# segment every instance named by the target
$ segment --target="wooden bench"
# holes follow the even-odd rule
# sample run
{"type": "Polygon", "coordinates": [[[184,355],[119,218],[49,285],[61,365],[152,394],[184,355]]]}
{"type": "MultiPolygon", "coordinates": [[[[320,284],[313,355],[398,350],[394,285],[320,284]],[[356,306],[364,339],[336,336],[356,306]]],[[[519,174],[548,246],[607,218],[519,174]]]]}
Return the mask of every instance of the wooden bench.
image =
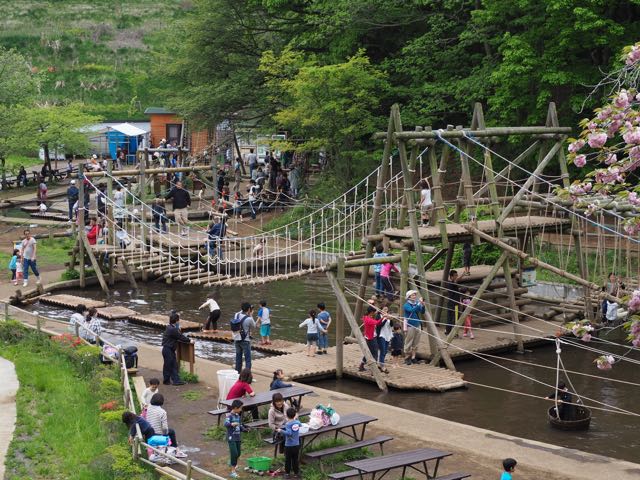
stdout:
{"type": "Polygon", "coordinates": [[[471,474],[457,472],[450,474],[436,477],[434,480],[461,480],[466,478],[471,477],[471,474]]]}
{"type": "Polygon", "coordinates": [[[370,446],[378,444],[383,455],[383,444],[394,439],[393,437],[386,435],[380,435],[370,439],[366,439],[359,441],[347,444],[311,452],[304,454],[307,458],[320,460],[325,457],[348,451],[370,446]]]}
{"type": "Polygon", "coordinates": [[[353,470],[349,470],[347,471],[330,474],[329,473],[328,478],[335,479],[341,479],[355,477],[359,477],[360,475],[359,471],[354,469],[353,470]]]}
{"type": "Polygon", "coordinates": [[[215,416],[217,416],[217,424],[219,427],[220,423],[221,417],[226,414],[229,410],[226,408],[220,408],[218,409],[213,410],[206,412],[209,414],[215,416]]]}

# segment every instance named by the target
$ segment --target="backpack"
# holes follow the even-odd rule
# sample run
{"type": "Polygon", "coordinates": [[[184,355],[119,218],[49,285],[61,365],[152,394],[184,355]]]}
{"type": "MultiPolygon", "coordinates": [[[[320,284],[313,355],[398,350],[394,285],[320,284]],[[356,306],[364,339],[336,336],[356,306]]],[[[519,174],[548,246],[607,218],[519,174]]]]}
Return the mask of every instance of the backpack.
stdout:
{"type": "Polygon", "coordinates": [[[247,333],[243,327],[244,321],[248,318],[248,315],[245,315],[238,311],[230,321],[230,325],[231,331],[236,333],[240,331],[241,340],[243,341],[247,338],[247,333]]]}

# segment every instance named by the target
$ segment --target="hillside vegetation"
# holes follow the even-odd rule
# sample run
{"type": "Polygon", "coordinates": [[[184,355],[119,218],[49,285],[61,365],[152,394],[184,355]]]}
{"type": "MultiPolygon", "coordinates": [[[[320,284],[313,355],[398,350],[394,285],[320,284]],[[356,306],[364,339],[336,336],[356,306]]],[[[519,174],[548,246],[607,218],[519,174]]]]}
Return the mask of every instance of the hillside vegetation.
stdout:
{"type": "Polygon", "coordinates": [[[28,61],[41,78],[42,97],[45,101],[56,103],[71,101],[83,102],[87,113],[110,119],[144,118],[143,110],[151,104],[162,103],[155,95],[162,82],[162,75],[152,73],[152,67],[166,60],[153,53],[154,47],[172,41],[170,33],[165,33],[164,29],[191,8],[191,2],[184,0],[108,0],[77,1],[73,0],[31,1],[0,0],[0,7],[3,13],[0,19],[0,46],[17,49],[28,61]]]}

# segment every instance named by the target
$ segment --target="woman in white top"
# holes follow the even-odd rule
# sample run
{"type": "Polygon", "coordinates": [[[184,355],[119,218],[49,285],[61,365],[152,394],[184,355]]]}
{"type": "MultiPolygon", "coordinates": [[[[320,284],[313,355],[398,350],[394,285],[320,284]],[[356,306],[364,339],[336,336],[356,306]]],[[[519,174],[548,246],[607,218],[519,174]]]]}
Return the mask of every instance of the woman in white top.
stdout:
{"type": "Polygon", "coordinates": [[[431,191],[430,186],[427,179],[425,177],[420,183],[421,193],[420,191],[421,196],[420,205],[421,210],[422,226],[429,226],[430,212],[433,206],[431,198],[431,191]]]}
{"type": "Polygon", "coordinates": [[[74,313],[70,317],[69,327],[70,331],[75,334],[76,330],[75,325],[78,324],[78,336],[85,339],[92,336],[83,327],[87,326],[86,320],[87,308],[84,304],[78,304],[74,313]]]}
{"type": "Polygon", "coordinates": [[[315,310],[309,310],[309,317],[300,324],[298,328],[307,327],[307,356],[314,357],[318,340],[319,332],[327,333],[321,328],[320,323],[317,319],[315,310]]]}
{"type": "Polygon", "coordinates": [[[213,298],[211,295],[199,308],[200,309],[207,307],[209,308],[209,313],[206,324],[202,331],[205,332],[215,331],[219,328],[217,324],[221,315],[221,311],[219,305],[213,298]]]}

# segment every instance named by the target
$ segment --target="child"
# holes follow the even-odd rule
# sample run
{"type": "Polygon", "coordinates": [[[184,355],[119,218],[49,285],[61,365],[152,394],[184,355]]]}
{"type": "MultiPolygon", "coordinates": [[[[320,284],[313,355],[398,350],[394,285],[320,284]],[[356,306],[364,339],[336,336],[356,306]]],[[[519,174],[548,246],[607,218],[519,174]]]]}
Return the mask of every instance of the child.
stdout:
{"type": "Polygon", "coordinates": [[[218,304],[211,294],[208,299],[198,308],[199,310],[208,307],[209,309],[209,314],[203,332],[218,331],[218,321],[221,315],[221,310],[218,304]]]}
{"type": "Polygon", "coordinates": [[[502,461],[504,470],[501,475],[500,480],[512,480],[513,478],[512,474],[514,471],[517,464],[516,460],[512,458],[508,458],[502,461]]]}
{"type": "Polygon", "coordinates": [[[267,306],[266,300],[261,300],[260,303],[261,306],[258,311],[258,321],[260,325],[261,345],[271,345],[270,338],[271,325],[270,314],[270,310],[267,306]]]}
{"type": "Polygon", "coordinates": [[[305,319],[301,324],[300,322],[299,328],[307,326],[307,356],[315,357],[318,339],[318,333],[322,330],[316,317],[316,310],[309,310],[309,318],[305,319]]]}
{"type": "Polygon", "coordinates": [[[429,226],[430,214],[431,210],[433,206],[431,198],[431,189],[427,178],[421,179],[420,186],[421,189],[420,194],[421,198],[420,199],[421,221],[423,227],[429,226]]]}
{"type": "Polygon", "coordinates": [[[460,300],[460,295],[459,284],[457,283],[458,275],[457,270],[451,270],[449,274],[449,280],[444,283],[444,294],[448,297],[447,310],[447,323],[445,329],[445,334],[449,334],[453,328],[456,322],[458,313],[458,307],[460,300]]]}
{"type": "Polygon", "coordinates": [[[241,222],[243,220],[242,215],[242,206],[241,197],[239,192],[235,192],[234,196],[233,207],[233,214],[235,219],[238,220],[238,218],[241,222]]]}
{"type": "Polygon", "coordinates": [[[121,227],[117,230],[116,235],[116,237],[118,241],[119,247],[122,249],[126,249],[127,247],[130,243],[130,238],[127,232],[121,227]]]}
{"type": "MultiPolygon", "coordinates": [[[[465,317],[464,322],[463,337],[469,336],[470,339],[475,339],[474,335],[472,331],[472,315],[470,314],[465,317]]],[[[471,299],[469,295],[469,291],[465,289],[462,293],[463,297],[461,302],[462,304],[462,310],[466,309],[467,306],[471,303],[471,299]]]]}
{"type": "Polygon", "coordinates": [[[23,261],[22,257],[19,252],[16,256],[17,256],[16,271],[16,275],[14,283],[14,285],[16,285],[22,281],[23,281],[23,261]]]}
{"type": "Polygon", "coordinates": [[[332,320],[330,314],[326,311],[326,307],[324,303],[320,301],[317,305],[319,312],[317,316],[321,330],[319,334],[318,343],[318,354],[327,354],[328,342],[328,336],[327,332],[332,320]]]}
{"type": "MultiPolygon", "coordinates": [[[[370,305],[367,309],[366,314],[363,318],[363,333],[368,347],[374,360],[378,360],[378,345],[376,335],[376,327],[381,324],[381,319],[377,319],[375,314],[376,310],[376,307],[370,305]]],[[[363,357],[358,371],[365,371],[366,357],[363,357]]]]}
{"type": "Polygon", "coordinates": [[[284,388],[292,387],[293,385],[292,383],[288,383],[284,382],[285,375],[283,369],[278,369],[273,372],[273,376],[272,381],[270,385],[270,390],[274,390],[284,388]]]}
{"type": "Polygon", "coordinates": [[[145,417],[146,415],[146,408],[150,405],[150,401],[154,394],[159,393],[158,390],[160,382],[158,378],[150,378],[148,387],[143,391],[142,397],[140,401],[142,409],[142,416],[145,417]]]}
{"type": "Polygon", "coordinates": [[[381,282],[383,293],[387,298],[389,302],[394,301],[395,297],[395,292],[393,284],[390,277],[392,271],[399,272],[398,268],[392,263],[386,263],[382,265],[380,273],[381,278],[381,282]]]}
{"type": "Polygon", "coordinates": [[[253,246],[252,254],[254,258],[262,258],[265,242],[266,244],[266,240],[267,239],[263,238],[259,240],[258,241],[254,247],[253,246]]]}
{"type": "Polygon", "coordinates": [[[133,439],[137,436],[136,425],[139,425],[141,433],[146,443],[154,434],[155,436],[155,432],[149,423],[143,418],[130,411],[125,411],[122,415],[122,422],[126,424],[129,429],[129,444],[133,444],[133,439]]]}
{"type": "Polygon", "coordinates": [[[17,285],[17,266],[19,255],[19,251],[18,249],[14,249],[11,260],[10,261],[8,267],[12,274],[12,275],[11,279],[14,285],[17,285]]]}
{"type": "Polygon", "coordinates": [[[92,335],[87,332],[87,339],[90,343],[97,344],[97,337],[102,334],[102,326],[101,321],[98,317],[98,312],[96,307],[89,308],[86,320],[88,329],[95,335],[92,335]]]}
{"type": "MultiPolygon", "coordinates": [[[[374,289],[376,297],[381,297],[383,293],[382,282],[381,275],[380,275],[383,264],[374,264],[375,284],[375,289],[374,289]]],[[[384,253],[384,246],[380,243],[375,246],[376,253],[372,256],[375,258],[378,258],[386,256],[386,253],[384,253]]]]}
{"type": "Polygon", "coordinates": [[[241,433],[249,431],[246,427],[242,425],[242,414],[243,402],[237,399],[232,402],[230,411],[226,414],[226,418],[224,424],[227,430],[227,438],[230,454],[230,465],[232,469],[230,476],[232,478],[238,478],[237,467],[238,460],[241,455],[241,433]]]}
{"type": "Polygon", "coordinates": [[[285,439],[285,471],[287,475],[290,475],[293,470],[296,479],[298,477],[300,472],[299,467],[300,445],[300,440],[299,436],[301,423],[297,418],[297,413],[294,407],[289,407],[286,412],[287,418],[288,420],[284,427],[283,432],[285,439]]]}
{"type": "Polygon", "coordinates": [[[390,344],[393,368],[397,367],[403,354],[404,340],[400,323],[395,322],[393,326],[393,335],[390,344]]]}
{"type": "Polygon", "coordinates": [[[388,351],[390,342],[393,337],[392,325],[392,321],[389,317],[389,308],[386,306],[382,308],[380,317],[381,323],[376,329],[376,333],[378,346],[378,360],[382,373],[389,373],[385,366],[385,358],[388,351]]]}
{"type": "Polygon", "coordinates": [[[472,244],[469,242],[465,242],[463,245],[463,268],[464,266],[463,276],[470,276],[470,271],[472,251],[472,244]]]}

